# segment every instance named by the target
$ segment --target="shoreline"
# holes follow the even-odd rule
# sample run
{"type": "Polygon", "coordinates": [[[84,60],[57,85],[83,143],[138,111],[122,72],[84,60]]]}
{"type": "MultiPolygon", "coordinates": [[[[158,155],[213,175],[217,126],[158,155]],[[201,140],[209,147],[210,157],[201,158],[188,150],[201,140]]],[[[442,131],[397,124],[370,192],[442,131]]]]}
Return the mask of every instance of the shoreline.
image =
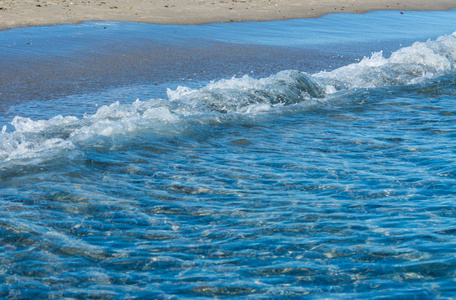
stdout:
{"type": "Polygon", "coordinates": [[[431,3],[427,0],[344,0],[323,0],[319,1],[311,0],[155,0],[146,3],[140,0],[24,0],[20,2],[3,0],[0,4],[0,31],[20,27],[40,26],[64,24],[75,24],[87,21],[123,21],[145,23],[185,25],[249,21],[260,21],[281,20],[303,18],[314,18],[333,13],[352,13],[356,14],[379,10],[413,11],[418,10],[438,10],[443,11],[456,8],[456,1],[448,0],[435,0],[431,3]]]}

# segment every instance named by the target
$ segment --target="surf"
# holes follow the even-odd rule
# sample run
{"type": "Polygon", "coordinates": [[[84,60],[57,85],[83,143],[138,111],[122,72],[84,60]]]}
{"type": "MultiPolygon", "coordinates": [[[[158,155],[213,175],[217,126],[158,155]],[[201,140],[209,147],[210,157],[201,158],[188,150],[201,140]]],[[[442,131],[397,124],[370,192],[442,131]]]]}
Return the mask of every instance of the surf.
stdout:
{"type": "MultiPolygon", "coordinates": [[[[182,86],[167,90],[167,98],[142,101],[138,100],[129,104],[122,104],[118,102],[100,107],[94,114],[81,117],[59,115],[47,120],[35,120],[25,117],[17,116],[10,122],[10,126],[3,126],[0,136],[0,161],[3,166],[12,162],[21,163],[32,160],[45,160],[61,154],[89,146],[101,137],[115,138],[121,136],[134,136],[149,131],[161,134],[181,131],[185,123],[198,121],[208,124],[212,122],[227,122],[231,119],[241,116],[248,116],[252,118],[256,115],[280,111],[287,107],[302,106],[308,103],[323,107],[336,100],[340,106],[341,100],[349,102],[349,94],[360,90],[367,91],[388,87],[423,86],[431,85],[440,78],[454,78],[456,66],[456,33],[424,42],[417,42],[410,46],[399,49],[387,57],[380,51],[355,63],[330,71],[323,71],[311,74],[295,70],[283,71],[265,78],[254,78],[247,75],[214,81],[201,88],[193,88],[182,86]]],[[[450,85],[455,83],[450,80],[450,85]]]]}

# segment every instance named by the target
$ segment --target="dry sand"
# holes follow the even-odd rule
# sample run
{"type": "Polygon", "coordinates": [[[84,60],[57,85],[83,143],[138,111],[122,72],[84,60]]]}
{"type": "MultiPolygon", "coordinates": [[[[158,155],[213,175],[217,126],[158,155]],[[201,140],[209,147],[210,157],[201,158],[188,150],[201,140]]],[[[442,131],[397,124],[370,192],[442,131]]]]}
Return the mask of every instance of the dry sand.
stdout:
{"type": "Polygon", "coordinates": [[[255,21],[318,17],[330,13],[361,13],[373,10],[447,10],[456,7],[456,0],[330,0],[122,0],[0,0],[0,30],[18,27],[71,23],[77,23],[88,20],[130,21],[163,24],[197,24],[219,22],[255,21]]]}

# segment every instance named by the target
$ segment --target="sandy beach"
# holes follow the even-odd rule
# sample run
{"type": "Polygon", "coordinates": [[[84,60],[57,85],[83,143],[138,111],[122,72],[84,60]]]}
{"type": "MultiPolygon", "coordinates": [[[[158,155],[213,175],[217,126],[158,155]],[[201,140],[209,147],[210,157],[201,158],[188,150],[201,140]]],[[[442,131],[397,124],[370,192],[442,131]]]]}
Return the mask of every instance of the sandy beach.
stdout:
{"type": "Polygon", "coordinates": [[[362,13],[374,10],[396,10],[400,11],[415,10],[445,10],[456,8],[456,1],[450,0],[344,0],[234,0],[128,0],[124,1],[116,0],[1,0],[0,4],[0,31],[16,27],[36,26],[56,24],[78,23],[82,21],[94,21],[98,20],[117,21],[128,21],[163,24],[198,24],[218,22],[257,21],[317,17],[330,13],[362,13]]]}

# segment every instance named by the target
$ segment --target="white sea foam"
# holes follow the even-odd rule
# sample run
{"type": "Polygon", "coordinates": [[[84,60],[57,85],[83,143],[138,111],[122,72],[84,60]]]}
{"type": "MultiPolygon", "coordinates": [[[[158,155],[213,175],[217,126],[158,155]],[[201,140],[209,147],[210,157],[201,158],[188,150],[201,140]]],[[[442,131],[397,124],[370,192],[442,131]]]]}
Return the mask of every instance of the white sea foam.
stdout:
{"type": "Polygon", "coordinates": [[[451,35],[441,36],[436,41],[418,42],[409,47],[405,47],[393,53],[389,58],[385,58],[382,52],[374,53],[370,58],[365,58],[358,63],[351,64],[329,72],[321,72],[312,76],[322,85],[326,86],[326,92],[333,92],[346,89],[367,88],[371,88],[395,85],[402,85],[424,83],[428,78],[433,78],[445,71],[456,69],[456,32],[451,35]]]}
{"type": "Polygon", "coordinates": [[[255,79],[246,75],[240,78],[225,79],[213,82],[200,89],[191,89],[184,87],[180,87],[175,90],[168,90],[168,96],[171,101],[176,101],[192,103],[194,107],[224,113],[245,113],[250,106],[259,104],[274,105],[284,105],[298,103],[315,97],[320,98],[324,97],[323,89],[307,74],[296,71],[283,71],[269,77],[260,79],[255,79]]]}
{"type": "Polygon", "coordinates": [[[322,72],[312,75],[297,71],[283,71],[266,78],[258,79],[246,76],[215,81],[200,89],[193,89],[186,87],[179,87],[174,90],[168,89],[167,94],[168,99],[154,99],[147,101],[136,101],[130,104],[115,103],[100,107],[96,113],[82,118],[57,116],[48,120],[34,120],[17,116],[10,123],[16,129],[9,132],[5,126],[0,133],[0,164],[13,161],[28,159],[46,159],[62,152],[78,149],[80,145],[89,146],[99,137],[134,136],[143,131],[163,132],[177,126],[178,122],[195,121],[217,121],[227,115],[253,115],[267,112],[277,107],[298,104],[314,98],[323,99],[326,94],[333,94],[343,90],[423,83],[429,78],[433,78],[447,71],[456,69],[456,32],[451,35],[441,37],[434,41],[419,43],[400,49],[387,58],[380,52],[353,64],[328,72],[322,72]]]}

